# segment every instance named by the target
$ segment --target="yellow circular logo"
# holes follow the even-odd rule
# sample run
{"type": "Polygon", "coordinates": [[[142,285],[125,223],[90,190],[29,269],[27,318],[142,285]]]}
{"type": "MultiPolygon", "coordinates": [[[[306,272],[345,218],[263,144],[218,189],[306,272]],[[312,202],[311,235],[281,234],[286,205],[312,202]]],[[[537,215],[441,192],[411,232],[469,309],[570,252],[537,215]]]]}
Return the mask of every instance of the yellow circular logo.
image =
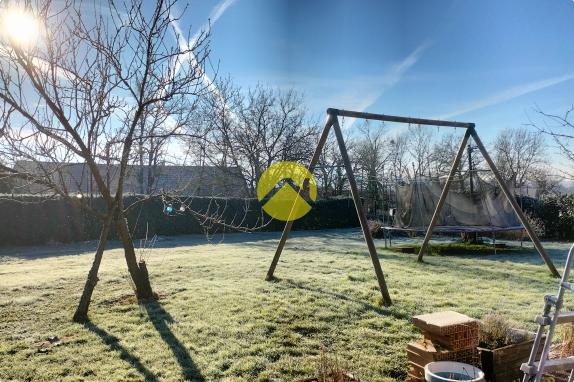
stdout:
{"type": "Polygon", "coordinates": [[[310,211],[312,207],[309,203],[315,201],[317,197],[317,188],[315,179],[305,166],[294,162],[284,161],[273,164],[264,172],[259,179],[257,186],[257,195],[258,199],[263,205],[263,210],[275,219],[286,221],[291,221],[296,220],[302,217],[310,211]]]}

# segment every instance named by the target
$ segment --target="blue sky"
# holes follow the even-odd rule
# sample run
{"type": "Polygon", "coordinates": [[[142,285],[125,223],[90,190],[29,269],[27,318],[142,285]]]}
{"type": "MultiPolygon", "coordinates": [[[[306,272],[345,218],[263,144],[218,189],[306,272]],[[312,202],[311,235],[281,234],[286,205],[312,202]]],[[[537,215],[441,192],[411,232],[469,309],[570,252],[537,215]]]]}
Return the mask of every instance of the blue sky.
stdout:
{"type": "Polygon", "coordinates": [[[212,20],[212,60],[219,63],[219,74],[228,75],[245,88],[259,83],[285,88],[292,87],[305,94],[309,111],[319,119],[327,107],[332,107],[402,115],[472,121],[486,140],[492,139],[498,129],[526,124],[534,106],[549,112],[562,112],[574,102],[574,0],[475,1],[467,0],[360,1],[356,0],[196,0],[191,2],[189,15],[181,23],[195,30],[201,28],[210,16],[212,20]]]}

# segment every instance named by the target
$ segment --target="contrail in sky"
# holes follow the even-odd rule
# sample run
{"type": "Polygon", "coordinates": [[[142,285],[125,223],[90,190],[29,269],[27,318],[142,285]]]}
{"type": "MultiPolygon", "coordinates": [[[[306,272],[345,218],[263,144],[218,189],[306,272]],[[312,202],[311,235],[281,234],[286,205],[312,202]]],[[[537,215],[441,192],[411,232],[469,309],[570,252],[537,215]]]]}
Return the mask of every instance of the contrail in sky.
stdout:
{"type": "Polygon", "coordinates": [[[511,87],[494,94],[488,96],[474,101],[467,104],[454,111],[445,114],[438,117],[440,119],[447,119],[490,106],[505,102],[515,98],[547,88],[570,80],[574,79],[574,73],[564,75],[560,76],[511,87]]]}
{"type": "MultiPolygon", "coordinates": [[[[194,45],[201,36],[204,31],[208,30],[211,25],[215,24],[228,8],[236,2],[236,0],[223,0],[214,7],[210,14],[209,21],[211,22],[203,24],[201,28],[193,35],[189,41],[185,41],[185,36],[179,24],[179,21],[174,20],[172,23],[177,36],[180,40],[180,48],[185,49],[189,49],[194,46],[194,45]]],[[[191,51],[183,60],[178,60],[175,67],[174,75],[178,73],[181,67],[184,63],[186,59],[190,61],[191,65],[197,63],[197,59],[191,51]]],[[[201,76],[203,81],[205,82],[210,90],[216,92],[219,94],[216,86],[206,73],[202,70],[201,76]]]]}

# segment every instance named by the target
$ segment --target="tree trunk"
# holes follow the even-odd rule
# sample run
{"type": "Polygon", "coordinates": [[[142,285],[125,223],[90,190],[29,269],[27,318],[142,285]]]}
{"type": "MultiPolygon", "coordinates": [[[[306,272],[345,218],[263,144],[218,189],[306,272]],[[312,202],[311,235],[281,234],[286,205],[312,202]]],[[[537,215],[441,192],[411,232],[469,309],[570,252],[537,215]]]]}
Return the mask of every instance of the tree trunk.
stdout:
{"type": "Polygon", "coordinates": [[[98,274],[99,268],[108,239],[108,236],[112,220],[111,216],[104,220],[100,236],[98,245],[93,262],[86,281],[83,292],[75,313],[73,317],[73,321],[78,322],[85,322],[88,318],[88,311],[93,291],[98,281],[98,274]]]}
{"type": "Polygon", "coordinates": [[[125,215],[123,212],[119,212],[116,222],[116,227],[118,235],[123,244],[125,257],[129,272],[135,287],[136,296],[140,302],[143,302],[155,299],[151,286],[145,262],[144,260],[140,260],[139,265],[137,260],[135,251],[125,215]]]}

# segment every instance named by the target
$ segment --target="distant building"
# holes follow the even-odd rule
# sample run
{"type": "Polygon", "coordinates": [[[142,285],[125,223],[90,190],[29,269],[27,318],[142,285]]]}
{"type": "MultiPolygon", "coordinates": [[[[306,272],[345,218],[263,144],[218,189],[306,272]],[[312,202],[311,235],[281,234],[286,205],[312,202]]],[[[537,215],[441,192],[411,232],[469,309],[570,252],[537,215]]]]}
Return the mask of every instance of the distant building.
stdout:
{"type": "Polygon", "coordinates": [[[560,182],[558,186],[558,191],[563,194],[570,195],[570,194],[574,194],[574,180],[572,179],[565,179],[560,182]]]}
{"type": "MultiPolygon", "coordinates": [[[[157,166],[153,167],[134,165],[128,165],[126,177],[124,183],[124,194],[146,194],[163,192],[180,195],[190,196],[248,197],[248,190],[239,167],[193,166],[157,166]]],[[[87,165],[83,163],[62,163],[19,161],[14,166],[15,170],[48,179],[59,187],[65,187],[69,194],[98,194],[97,187],[87,165]]],[[[98,168],[113,194],[117,191],[117,182],[119,174],[119,165],[98,164],[98,168]]],[[[39,182],[20,181],[14,192],[26,194],[41,194],[50,192],[49,188],[39,182]]]]}

